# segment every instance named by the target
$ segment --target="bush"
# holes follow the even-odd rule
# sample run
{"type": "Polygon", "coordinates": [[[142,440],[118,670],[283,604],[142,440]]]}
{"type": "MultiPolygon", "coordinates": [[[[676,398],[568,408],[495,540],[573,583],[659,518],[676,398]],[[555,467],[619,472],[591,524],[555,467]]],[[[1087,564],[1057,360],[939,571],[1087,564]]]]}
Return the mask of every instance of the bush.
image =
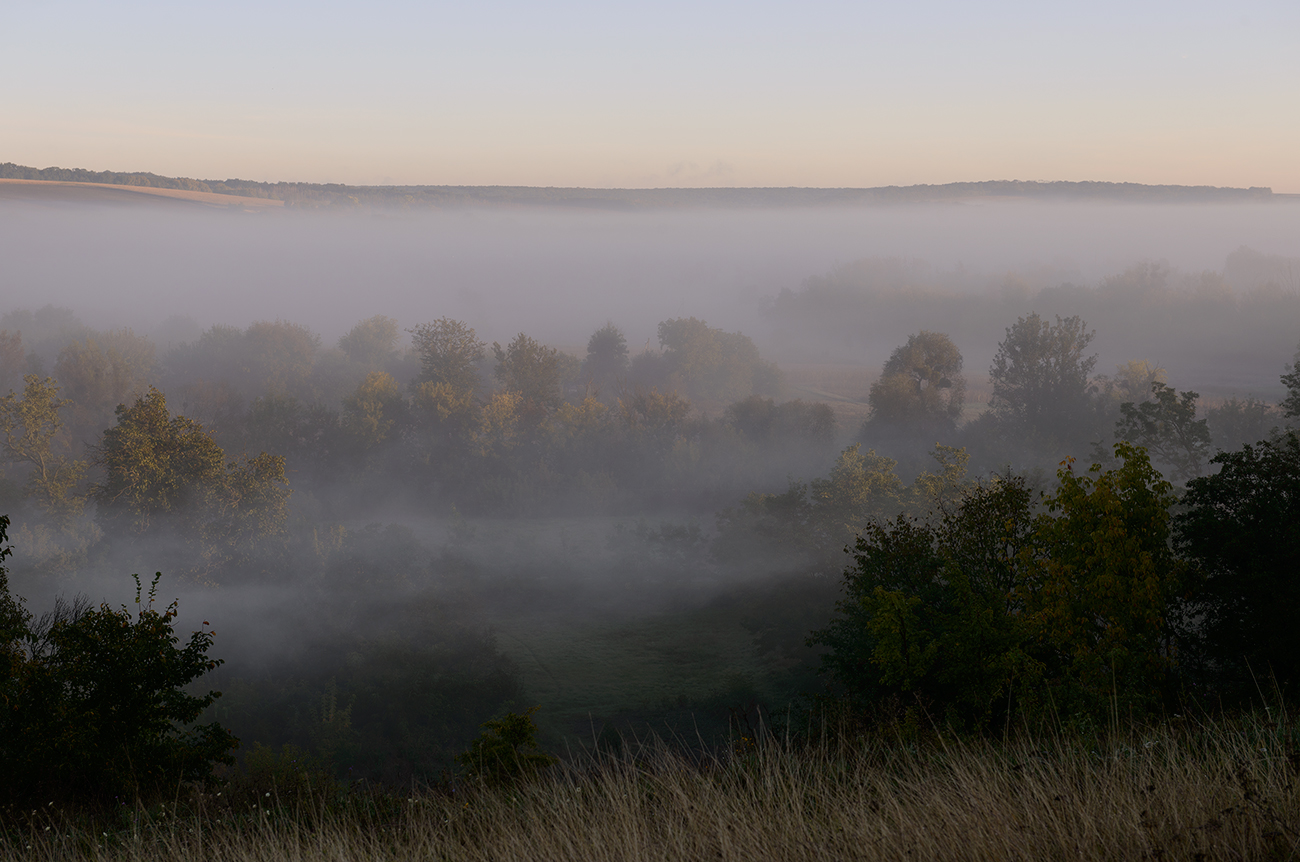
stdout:
{"type": "MultiPolygon", "coordinates": [[[[217,723],[183,729],[220,695],[217,691],[194,697],[183,688],[221,663],[206,656],[215,635],[209,631],[194,632],[183,648],[172,626],[178,610],[175,602],[161,612],[152,608],[159,574],[144,601],[136,575],[138,615],[104,605],[96,609],[79,600],[69,604],[57,602],[54,610],[35,621],[9,592],[4,570],[0,568],[1,695],[0,727],[0,802],[23,805],[35,799],[101,803],[117,798],[148,798],[181,782],[208,778],[215,763],[232,763],[230,752],[239,742],[217,723]]],[[[7,539],[8,518],[0,518],[0,543],[7,539]]]]}
{"type": "Polygon", "coordinates": [[[531,777],[556,762],[558,758],[540,751],[536,741],[537,729],[532,717],[539,707],[531,707],[521,714],[511,712],[501,719],[484,722],[482,734],[471,743],[469,749],[457,758],[459,764],[466,769],[469,777],[480,780],[489,785],[498,785],[531,777]]]}

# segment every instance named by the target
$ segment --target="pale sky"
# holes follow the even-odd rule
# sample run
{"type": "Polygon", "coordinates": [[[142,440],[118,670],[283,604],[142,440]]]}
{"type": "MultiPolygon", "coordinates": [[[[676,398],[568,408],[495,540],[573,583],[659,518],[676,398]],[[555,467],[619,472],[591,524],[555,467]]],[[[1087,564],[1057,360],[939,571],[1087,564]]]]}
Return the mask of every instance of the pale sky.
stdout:
{"type": "Polygon", "coordinates": [[[1300,2],[800,2],[585,3],[273,2],[180,3],[0,0],[6,34],[0,61],[0,161],[214,178],[324,182],[622,187],[675,186],[868,186],[998,179],[1091,180],[1271,187],[1280,193],[1300,191],[1300,2]]]}

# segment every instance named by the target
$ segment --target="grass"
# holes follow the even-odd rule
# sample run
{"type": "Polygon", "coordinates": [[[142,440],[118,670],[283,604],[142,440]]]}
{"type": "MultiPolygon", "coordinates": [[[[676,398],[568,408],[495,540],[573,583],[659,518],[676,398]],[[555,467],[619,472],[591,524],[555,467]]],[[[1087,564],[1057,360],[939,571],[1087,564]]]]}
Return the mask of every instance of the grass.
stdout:
{"type": "Polygon", "coordinates": [[[738,738],[730,749],[710,756],[691,756],[659,743],[624,747],[622,754],[574,757],[531,784],[506,787],[446,786],[411,795],[359,792],[299,793],[285,803],[276,789],[197,793],[153,809],[138,808],[109,825],[43,811],[9,824],[0,838],[0,857],[22,861],[79,858],[110,860],[411,860],[1024,859],[1287,859],[1300,855],[1300,757],[1291,728],[1260,715],[1234,720],[1133,728],[1101,740],[1062,734],[1006,742],[932,739],[904,745],[896,734],[879,734],[804,747],[738,738]]]}

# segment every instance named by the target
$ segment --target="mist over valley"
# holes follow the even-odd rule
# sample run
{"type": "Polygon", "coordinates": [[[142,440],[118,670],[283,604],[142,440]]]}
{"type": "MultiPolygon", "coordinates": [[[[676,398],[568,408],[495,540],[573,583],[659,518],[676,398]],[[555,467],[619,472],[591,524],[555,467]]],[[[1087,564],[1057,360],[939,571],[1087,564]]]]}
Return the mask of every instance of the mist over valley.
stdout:
{"type": "Polygon", "coordinates": [[[1300,205],[1288,199],[1216,202],[967,198],[844,205],[611,209],[502,204],[436,209],[328,211],[207,206],[201,199],[91,197],[30,187],[0,197],[0,382],[8,422],[0,510],[11,514],[10,586],[36,608],[76,592],[117,607],[135,596],[130,574],[162,571],[158,599],[179,598],[179,630],[210,624],[224,665],[204,682],[225,692],[208,713],[251,746],[299,745],[337,774],[397,784],[433,780],[491,716],[535,705],[544,743],[553,750],[609,743],[618,733],[679,735],[713,745],[740,721],[775,721],[827,686],[809,637],[833,616],[854,537],[903,513],[923,520],[1002,476],[1054,494],[1061,460],[1102,461],[1161,390],[1200,394],[1184,419],[1210,435],[1178,449],[1151,437],[1154,464],[1179,486],[1216,470],[1208,458],[1296,424],[1282,406],[1300,338],[1300,205]],[[1011,396],[1005,364],[1017,338],[1056,343],[1080,376],[1075,389],[1011,396]]]}

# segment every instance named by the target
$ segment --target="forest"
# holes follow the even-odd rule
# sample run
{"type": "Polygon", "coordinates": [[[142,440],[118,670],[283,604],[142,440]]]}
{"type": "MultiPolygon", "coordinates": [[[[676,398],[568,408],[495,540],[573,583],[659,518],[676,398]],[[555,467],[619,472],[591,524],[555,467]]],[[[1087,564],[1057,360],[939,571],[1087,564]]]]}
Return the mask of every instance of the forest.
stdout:
{"type": "MultiPolygon", "coordinates": [[[[1039,314],[1063,295],[1045,290],[1018,312],[1007,296],[977,304],[951,328],[964,343],[1001,310],[987,370],[968,367],[940,307],[934,327],[902,332],[856,398],[832,397],[766,357],[752,337],[688,316],[660,320],[654,342],[637,351],[613,320],[593,330],[578,352],[548,345],[524,332],[489,345],[467,321],[445,316],[405,323],[380,314],[357,322],[331,345],[309,327],[279,318],[238,326],[171,320],[151,337],[128,328],[94,329],[66,307],[13,309],[0,318],[0,512],[6,512],[0,623],[4,646],[3,805],[24,807],[39,797],[93,810],[118,797],[159,798],[178,786],[292,789],[303,775],[335,788],[388,788],[337,803],[363,821],[401,789],[510,784],[585,757],[619,758],[656,738],[663,771],[684,769],[682,758],[760,757],[762,769],[804,768],[753,748],[759,738],[823,740],[826,724],[924,746],[949,733],[969,742],[1046,726],[1089,739],[1124,716],[1138,727],[1193,710],[1225,721],[1265,699],[1287,710],[1300,673],[1294,550],[1300,540],[1300,360],[1287,261],[1243,252],[1228,263],[1272,282],[1243,296],[1176,285],[1149,265],[1066,295],[1083,304],[1119,297],[1133,312],[1198,326],[1211,302],[1224,320],[1258,321],[1261,343],[1279,345],[1264,398],[1244,391],[1206,399],[1148,358],[1102,368],[1094,345],[1107,339],[1080,314],[1039,314]]],[[[778,296],[769,312],[791,340],[818,327],[830,352],[857,307],[881,309],[892,295],[833,286],[843,272],[778,296]]]]}

